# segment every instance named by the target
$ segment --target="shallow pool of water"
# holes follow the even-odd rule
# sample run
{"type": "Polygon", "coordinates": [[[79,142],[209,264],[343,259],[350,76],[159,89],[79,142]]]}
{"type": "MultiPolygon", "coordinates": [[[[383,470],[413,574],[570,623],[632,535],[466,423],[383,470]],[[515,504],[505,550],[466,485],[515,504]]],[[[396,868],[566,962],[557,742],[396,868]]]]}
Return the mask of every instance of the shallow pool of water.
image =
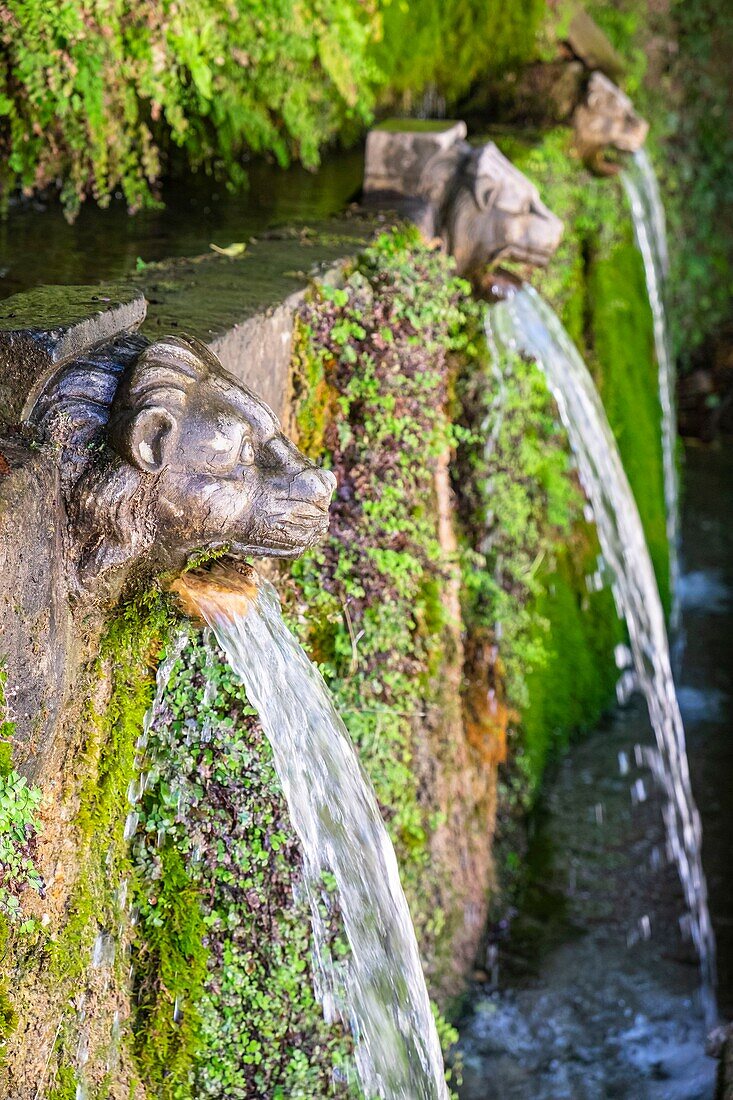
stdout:
{"type": "Polygon", "coordinates": [[[685,452],[681,597],[682,629],[677,661],[680,702],[685,720],[692,781],[703,823],[703,862],[708,884],[710,907],[717,940],[719,1009],[725,1019],[733,1018],[733,795],[733,439],[714,447],[689,446],[685,452]]]}

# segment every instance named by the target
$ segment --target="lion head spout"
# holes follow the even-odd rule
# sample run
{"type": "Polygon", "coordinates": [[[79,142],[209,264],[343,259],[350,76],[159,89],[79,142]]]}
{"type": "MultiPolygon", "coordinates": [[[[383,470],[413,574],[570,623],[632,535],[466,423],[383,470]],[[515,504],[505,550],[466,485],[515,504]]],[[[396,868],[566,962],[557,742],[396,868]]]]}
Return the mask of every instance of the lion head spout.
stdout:
{"type": "Polygon", "coordinates": [[[504,260],[545,267],[560,244],[563,227],[561,220],[544,204],[536,186],[504,156],[492,141],[476,148],[465,142],[428,162],[424,169],[423,190],[434,194],[438,203],[437,228],[449,253],[454,256],[459,274],[471,277],[481,275],[488,266],[504,260]]]}
{"type": "Polygon", "coordinates": [[[413,221],[428,240],[441,242],[443,249],[455,258],[458,274],[472,278],[482,278],[488,267],[504,259],[539,267],[547,264],[560,244],[563,223],[546,207],[535,185],[502,154],[492,141],[476,147],[465,140],[467,129],[464,122],[417,122],[413,120],[389,120],[370,132],[367,141],[363,199],[368,206],[387,206],[413,221]]]}
{"type": "MultiPolygon", "coordinates": [[[[59,430],[59,410],[63,409],[65,468],[72,472],[65,482],[70,564],[81,592],[93,591],[104,579],[114,582],[134,570],[158,571],[180,569],[194,552],[226,548],[235,555],[295,558],[321,539],[328,530],[328,508],[336,483],[333,475],[310,462],[282,432],[276,416],[253,392],[223,369],[217,358],[199,340],[173,335],[142,347],[119,377],[108,384],[109,404],[86,401],[84,365],[73,364],[58,381],[57,390],[66,402],[51,402],[49,434],[59,430]]],[[[94,365],[103,371],[101,354],[94,365]]]]}
{"type": "Polygon", "coordinates": [[[591,74],[584,98],[573,113],[573,125],[577,147],[587,164],[602,174],[613,174],[619,167],[605,159],[605,154],[612,150],[622,153],[633,153],[638,151],[644,143],[649,129],[648,124],[636,111],[632,102],[627,95],[601,72],[596,71],[591,74]]]}

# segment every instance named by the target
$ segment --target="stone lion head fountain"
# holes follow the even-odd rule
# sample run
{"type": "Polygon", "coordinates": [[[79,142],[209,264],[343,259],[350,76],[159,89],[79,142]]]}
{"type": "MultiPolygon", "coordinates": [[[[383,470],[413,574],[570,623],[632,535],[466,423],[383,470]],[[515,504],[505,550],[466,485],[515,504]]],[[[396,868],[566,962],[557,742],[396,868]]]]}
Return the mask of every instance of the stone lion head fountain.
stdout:
{"type": "MultiPolygon", "coordinates": [[[[221,550],[235,556],[294,558],[325,536],[335,477],[306,459],[283,433],[275,414],[242,382],[227,372],[208,348],[193,338],[177,335],[150,342],[136,332],[127,331],[53,362],[33,362],[37,376],[30,386],[18,427],[0,436],[0,654],[5,665],[6,691],[16,721],[20,761],[32,775],[46,758],[80,667],[93,651],[108,612],[127,589],[140,588],[161,573],[176,575],[194,555],[221,550]]],[[[6,356],[20,379],[29,377],[13,356],[23,354],[23,341],[0,331],[6,356]]]]}
{"type": "Polygon", "coordinates": [[[583,159],[592,170],[604,175],[614,174],[620,170],[620,165],[610,160],[607,155],[612,150],[625,154],[637,152],[644,144],[649,128],[648,123],[637,113],[631,100],[619,87],[600,71],[590,73],[584,93],[572,116],[576,146],[583,159]]]}
{"type": "Polygon", "coordinates": [[[508,260],[538,266],[546,265],[561,241],[562,223],[543,202],[536,187],[490,142],[475,147],[465,140],[467,130],[464,123],[421,123],[414,120],[392,120],[371,131],[367,140],[364,191],[366,204],[391,206],[413,220],[427,239],[438,239],[445,250],[455,258],[458,274],[479,278],[489,265],[508,260]]]}

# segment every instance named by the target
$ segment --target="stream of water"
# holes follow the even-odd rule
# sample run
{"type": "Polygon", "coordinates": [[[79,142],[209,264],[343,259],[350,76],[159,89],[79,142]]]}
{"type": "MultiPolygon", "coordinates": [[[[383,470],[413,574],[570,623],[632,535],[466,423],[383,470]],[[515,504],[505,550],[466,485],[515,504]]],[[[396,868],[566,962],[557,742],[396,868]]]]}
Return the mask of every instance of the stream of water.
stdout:
{"type": "Polygon", "coordinates": [[[668,255],[664,207],[655,173],[647,152],[642,148],[634,156],[630,167],[623,172],[623,179],[632,212],[636,240],[643,259],[649,300],[652,313],[656,356],[658,365],[660,403],[662,415],[662,441],[668,540],[670,549],[670,577],[673,605],[672,622],[677,625],[679,613],[677,598],[679,587],[679,492],[676,459],[676,440],[675,365],[671,347],[665,305],[665,283],[668,271],[668,255]]]}
{"type": "Polygon", "coordinates": [[[581,480],[593,510],[600,542],[618,608],[626,620],[636,680],[646,700],[657,748],[651,761],[655,775],[666,796],[663,808],[669,856],[676,862],[688,909],[691,934],[699,957],[709,1023],[714,1022],[715,944],[707,902],[707,888],[701,861],[702,830],[691,787],[683,724],[675,689],[663,611],[639,513],[604,410],[587,367],[553,310],[528,286],[493,307],[487,315],[493,341],[534,359],[545,374],[575,455],[581,480]]]}
{"type": "Polygon", "coordinates": [[[400,880],[396,858],[370,784],[360,764],[343,721],[336,712],[323,679],[283,621],[278,596],[268,581],[260,580],[255,598],[245,607],[224,607],[201,591],[195,599],[235,671],[242,680],[273,749],[273,757],[304,856],[304,881],[312,913],[318,993],[328,1018],[338,1015],[350,1026],[356,1042],[357,1069],[364,1094],[389,1100],[447,1100],[441,1049],[431,1009],[413,926],[400,880]],[[349,959],[340,963],[330,956],[327,914],[333,898],[325,884],[331,875],[335,883],[335,897],[350,947],[349,959]]]}
{"type": "Polygon", "coordinates": [[[655,783],[652,764],[656,744],[643,701],[638,697],[569,751],[547,774],[540,801],[514,844],[523,852],[521,877],[512,922],[491,928],[490,964],[480,976],[494,979],[473,984],[469,1010],[459,1025],[464,1066],[461,1100],[713,1100],[717,1064],[705,1052],[707,1031],[700,1001],[698,966],[685,918],[685,903],[674,862],[667,859],[662,813],[664,796],[655,783]]]}

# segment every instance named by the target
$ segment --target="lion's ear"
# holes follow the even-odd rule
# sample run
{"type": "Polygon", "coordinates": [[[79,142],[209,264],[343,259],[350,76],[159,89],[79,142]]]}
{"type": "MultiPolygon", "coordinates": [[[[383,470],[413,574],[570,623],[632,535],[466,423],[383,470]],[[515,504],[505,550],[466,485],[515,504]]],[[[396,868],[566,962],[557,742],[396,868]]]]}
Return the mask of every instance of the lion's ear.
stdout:
{"type": "Polygon", "coordinates": [[[122,433],[130,459],[138,468],[151,473],[157,473],[165,466],[173,443],[174,431],[176,427],[176,420],[169,410],[162,406],[155,405],[143,408],[132,417],[125,426],[122,433]]]}
{"type": "Polygon", "coordinates": [[[478,176],[475,181],[473,188],[473,193],[475,201],[479,209],[487,212],[491,211],[497,200],[500,190],[500,185],[482,176],[478,176]]]}

